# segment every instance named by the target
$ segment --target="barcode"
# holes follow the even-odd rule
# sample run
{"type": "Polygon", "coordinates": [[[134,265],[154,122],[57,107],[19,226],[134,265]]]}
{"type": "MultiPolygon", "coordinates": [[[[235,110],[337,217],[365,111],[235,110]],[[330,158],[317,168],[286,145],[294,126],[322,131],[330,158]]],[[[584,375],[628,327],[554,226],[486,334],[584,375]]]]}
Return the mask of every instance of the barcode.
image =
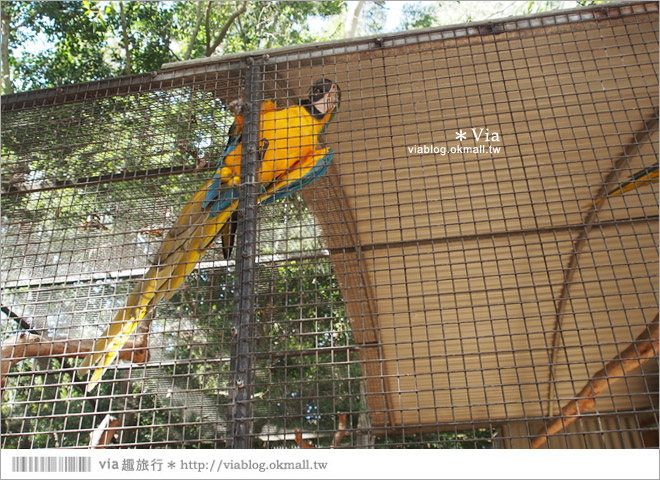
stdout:
{"type": "Polygon", "coordinates": [[[77,456],[73,457],[55,457],[30,456],[26,457],[12,457],[12,472],[91,472],[91,457],[77,456]]]}

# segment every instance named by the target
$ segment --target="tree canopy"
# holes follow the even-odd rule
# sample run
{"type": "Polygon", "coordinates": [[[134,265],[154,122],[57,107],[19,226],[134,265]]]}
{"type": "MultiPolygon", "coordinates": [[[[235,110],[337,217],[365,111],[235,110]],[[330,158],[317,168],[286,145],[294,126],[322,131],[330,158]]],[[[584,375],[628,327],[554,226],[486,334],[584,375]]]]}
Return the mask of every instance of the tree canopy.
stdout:
{"type": "Polygon", "coordinates": [[[394,2],[362,1],[280,1],[172,2],[64,1],[56,2],[2,1],[2,94],[159,70],[161,65],[168,62],[332,39],[404,30],[508,16],[569,7],[591,2],[565,2],[559,1],[537,2],[394,2]]]}
{"type": "Polygon", "coordinates": [[[327,2],[94,2],[83,1],[44,2],[11,1],[2,3],[2,27],[3,93],[67,84],[116,76],[158,70],[163,63],[186,59],[308,42],[317,39],[306,25],[306,20],[312,16],[326,17],[339,14],[345,9],[345,3],[337,1],[327,2]]]}

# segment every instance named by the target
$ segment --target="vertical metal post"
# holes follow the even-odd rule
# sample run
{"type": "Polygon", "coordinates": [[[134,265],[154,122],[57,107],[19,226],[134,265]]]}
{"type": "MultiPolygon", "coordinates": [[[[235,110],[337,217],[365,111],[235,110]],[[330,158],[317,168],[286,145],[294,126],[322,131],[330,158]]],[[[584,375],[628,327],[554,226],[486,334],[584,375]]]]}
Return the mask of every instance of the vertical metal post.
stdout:
{"type": "Polygon", "coordinates": [[[257,213],[257,175],[259,159],[259,114],[263,94],[262,81],[262,61],[249,58],[245,95],[243,135],[241,163],[236,251],[234,304],[232,320],[232,334],[231,371],[233,376],[231,388],[231,418],[227,435],[227,447],[239,449],[250,448],[252,427],[251,408],[252,383],[251,378],[252,336],[255,298],[254,290],[256,241],[257,213]]]}

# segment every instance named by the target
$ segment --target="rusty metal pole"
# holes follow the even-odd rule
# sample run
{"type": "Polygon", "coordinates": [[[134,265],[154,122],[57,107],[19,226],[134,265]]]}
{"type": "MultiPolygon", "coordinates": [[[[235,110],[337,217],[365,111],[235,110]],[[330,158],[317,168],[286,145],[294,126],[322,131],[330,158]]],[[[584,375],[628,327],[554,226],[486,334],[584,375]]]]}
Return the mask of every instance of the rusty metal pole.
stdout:
{"type": "Polygon", "coordinates": [[[253,327],[255,296],[255,268],[257,213],[257,176],[259,159],[259,116],[263,93],[263,60],[248,58],[248,69],[245,96],[243,134],[241,163],[236,251],[234,305],[232,319],[232,346],[230,367],[232,374],[231,395],[231,419],[227,434],[227,447],[238,449],[250,448],[252,428],[251,397],[252,393],[251,368],[253,338],[252,333],[253,327]]]}

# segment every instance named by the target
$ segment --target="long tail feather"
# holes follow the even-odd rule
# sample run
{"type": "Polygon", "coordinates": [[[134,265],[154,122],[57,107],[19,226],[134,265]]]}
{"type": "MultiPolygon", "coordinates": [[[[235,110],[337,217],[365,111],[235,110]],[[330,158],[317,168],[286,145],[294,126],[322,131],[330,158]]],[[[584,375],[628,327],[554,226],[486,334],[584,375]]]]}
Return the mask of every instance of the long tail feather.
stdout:
{"type": "Polygon", "coordinates": [[[607,195],[609,197],[624,193],[633,189],[653,183],[658,183],[658,166],[657,164],[652,167],[648,168],[636,173],[630,180],[610,191],[607,195]]]}
{"type": "Polygon", "coordinates": [[[596,199],[586,206],[585,210],[588,210],[599,205],[607,199],[653,183],[658,183],[659,179],[659,165],[655,164],[636,173],[630,179],[611,190],[604,196],[596,199]]]}
{"type": "Polygon", "coordinates": [[[194,269],[200,259],[237,208],[238,200],[228,203],[224,211],[215,216],[212,222],[196,226],[193,232],[188,231],[182,232],[186,241],[179,244],[175,251],[166,256],[167,263],[160,262],[149,270],[128,297],[124,308],[116,314],[109,326],[95,343],[92,353],[86,356],[81,365],[80,375],[83,375],[93,368],[86,390],[91,391],[98,383],[107,368],[117,356],[141,321],[157,304],[170,298],[194,269]]]}

